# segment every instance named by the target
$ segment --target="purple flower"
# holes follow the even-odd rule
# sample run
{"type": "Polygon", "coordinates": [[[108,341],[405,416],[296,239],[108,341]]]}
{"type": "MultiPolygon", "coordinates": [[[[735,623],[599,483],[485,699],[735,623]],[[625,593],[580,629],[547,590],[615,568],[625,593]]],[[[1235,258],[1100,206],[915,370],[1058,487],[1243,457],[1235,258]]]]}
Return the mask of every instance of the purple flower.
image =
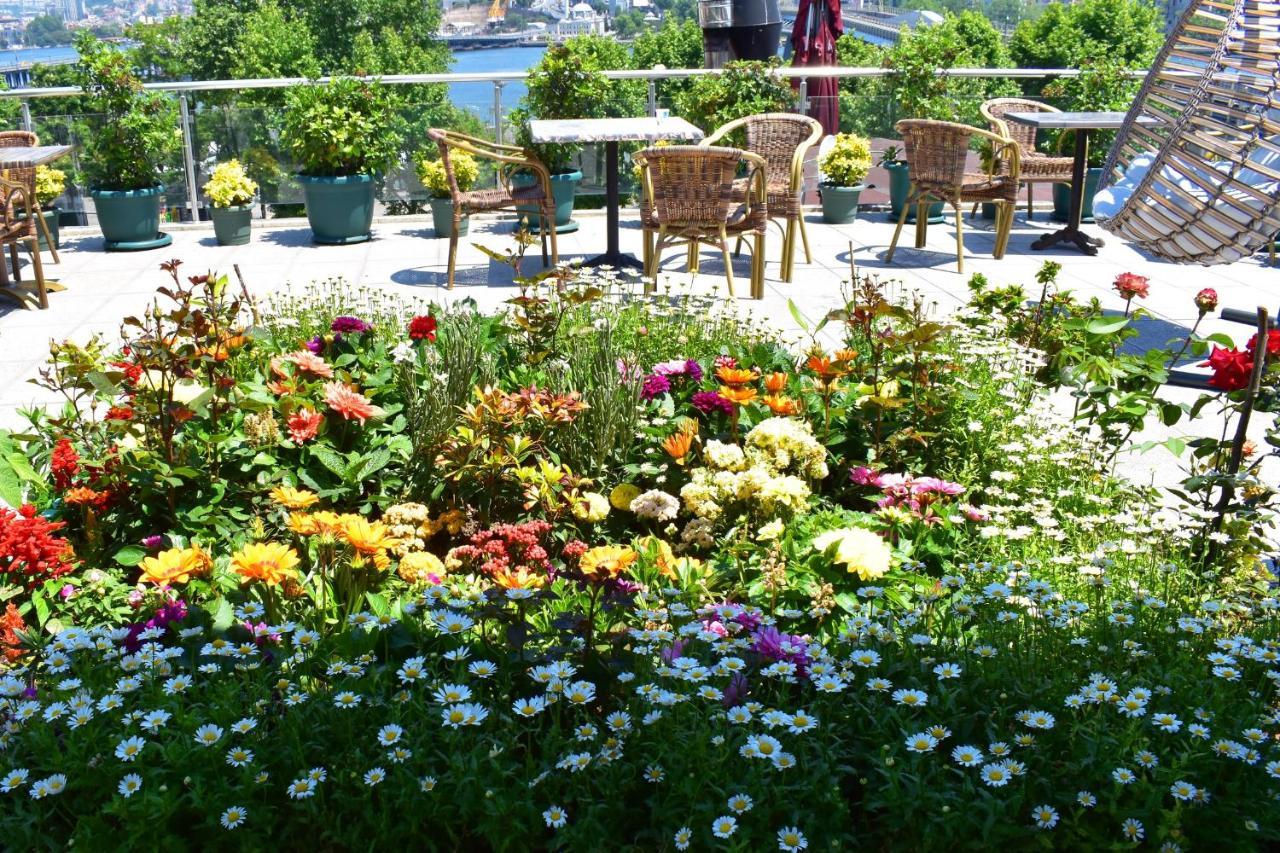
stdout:
{"type": "Polygon", "coordinates": [[[726,708],[731,708],[743,703],[749,691],[749,683],[743,673],[739,672],[733,674],[724,692],[722,704],[726,708]]]}
{"type": "Polygon", "coordinates": [[[766,659],[777,661],[787,661],[796,665],[798,673],[802,678],[807,674],[807,668],[810,660],[807,654],[807,641],[804,637],[782,633],[776,627],[766,626],[753,635],[752,649],[766,659]]]}
{"type": "Polygon", "coordinates": [[[685,375],[690,379],[695,382],[701,381],[703,377],[703,373],[702,369],[697,361],[690,359],[685,362],[685,375]]]}
{"type": "Polygon", "coordinates": [[[671,647],[664,649],[660,652],[660,657],[664,663],[671,664],[675,658],[680,657],[683,653],[685,645],[685,641],[681,640],[676,640],[671,647]]]}
{"type": "Polygon", "coordinates": [[[148,550],[156,551],[162,548],[164,539],[163,535],[153,535],[142,538],[141,543],[148,550]]]}
{"type": "Polygon", "coordinates": [[[717,411],[726,416],[731,415],[733,410],[733,404],[714,391],[701,391],[693,393],[691,401],[693,406],[704,414],[710,414],[717,411]]]}
{"type": "Polygon", "coordinates": [[[66,584],[60,589],[59,594],[62,599],[68,600],[75,595],[77,588],[72,584],[66,584]]]}
{"type": "Polygon", "coordinates": [[[357,334],[371,331],[373,327],[364,321],[352,316],[339,316],[334,319],[331,324],[331,331],[335,333],[340,333],[357,334]]]}
{"type": "Polygon", "coordinates": [[[651,400],[670,390],[670,383],[666,376],[655,374],[646,376],[642,384],[640,395],[643,400],[651,400]]]}
{"type": "Polygon", "coordinates": [[[655,364],[652,371],[654,374],[672,379],[689,379],[696,382],[702,380],[703,372],[697,361],[690,359],[676,359],[655,364]]]}
{"type": "Polygon", "coordinates": [[[317,335],[305,343],[306,348],[314,354],[321,355],[324,349],[324,341],[322,336],[317,335]]]}
{"type": "Polygon", "coordinates": [[[865,466],[859,466],[852,469],[850,473],[850,477],[853,483],[860,486],[869,486],[879,488],[881,485],[881,478],[876,472],[865,466]]]}

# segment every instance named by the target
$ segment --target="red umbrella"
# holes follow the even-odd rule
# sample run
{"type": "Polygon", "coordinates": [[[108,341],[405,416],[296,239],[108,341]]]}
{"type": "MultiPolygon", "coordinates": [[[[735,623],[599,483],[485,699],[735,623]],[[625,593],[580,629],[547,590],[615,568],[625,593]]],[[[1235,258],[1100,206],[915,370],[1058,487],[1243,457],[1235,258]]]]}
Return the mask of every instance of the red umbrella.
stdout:
{"type": "MultiPolygon", "coordinates": [[[[836,41],[843,31],[840,0],[800,0],[791,38],[793,53],[792,66],[834,66],[836,62],[836,41]]],[[[838,133],[838,82],[836,78],[824,77],[810,77],[807,84],[809,114],[821,123],[826,134],[838,133]]]]}

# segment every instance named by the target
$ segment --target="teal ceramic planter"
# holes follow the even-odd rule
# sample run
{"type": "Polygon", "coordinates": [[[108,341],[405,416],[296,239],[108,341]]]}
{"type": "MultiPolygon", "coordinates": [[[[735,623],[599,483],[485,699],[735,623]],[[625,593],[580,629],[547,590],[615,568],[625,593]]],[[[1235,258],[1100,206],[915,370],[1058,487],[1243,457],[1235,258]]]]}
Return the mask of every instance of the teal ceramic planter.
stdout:
{"type": "Polygon", "coordinates": [[[124,191],[95,189],[90,191],[100,227],[105,239],[105,248],[109,251],[135,251],[161,247],[171,243],[171,238],[159,230],[163,187],[156,186],[151,188],[124,191]]]}
{"type": "MultiPolygon", "coordinates": [[[[884,165],[890,180],[890,221],[896,223],[901,213],[902,207],[910,193],[910,185],[909,164],[904,162],[896,162],[884,165]]],[[[940,201],[930,205],[928,211],[928,223],[935,223],[943,221],[943,205],[940,201]]],[[[906,222],[915,223],[915,209],[908,211],[906,222]]]]}
{"type": "Polygon", "coordinates": [[[213,223],[216,238],[219,245],[226,246],[244,245],[249,243],[251,235],[252,205],[242,205],[227,207],[213,207],[210,211],[210,217],[213,223]]]}
{"type": "MultiPolygon", "coordinates": [[[[41,215],[53,244],[54,249],[61,248],[59,226],[61,211],[56,208],[41,211],[41,215]]],[[[38,231],[38,246],[41,251],[48,251],[50,246],[43,231],[38,231]]],[[[18,213],[17,219],[26,219],[26,213],[18,213]]]]}
{"type": "Polygon", "coordinates": [[[371,239],[371,228],[375,205],[375,181],[373,175],[331,176],[313,176],[298,174],[297,179],[302,187],[307,218],[316,243],[327,245],[342,245],[363,242],[371,239]]]}
{"type": "Polygon", "coordinates": [[[850,224],[856,219],[860,195],[865,188],[865,185],[845,186],[823,183],[818,186],[821,199],[824,223],[831,224],[850,224]]]}
{"type": "MultiPolygon", "coordinates": [[[[448,238],[452,236],[453,222],[453,204],[451,198],[431,198],[430,203],[434,230],[436,238],[448,238]]],[[[469,232],[469,216],[465,216],[459,221],[458,237],[466,236],[469,232]]]]}
{"type": "MultiPolygon", "coordinates": [[[[581,170],[551,174],[552,193],[555,204],[555,224],[557,233],[569,233],[578,230],[579,224],[572,219],[576,190],[583,177],[581,170]]],[[[511,182],[514,187],[534,185],[537,180],[536,176],[525,174],[512,175],[511,182]]],[[[517,208],[519,214],[527,223],[540,215],[535,206],[522,206],[517,208]]]]}
{"type": "MultiPolygon", "coordinates": [[[[1087,170],[1081,217],[1081,223],[1093,223],[1092,204],[1097,185],[1102,173],[1102,168],[1091,168],[1087,170]]],[[[1065,223],[1068,219],[1070,208],[1070,187],[1066,184],[1053,184],[1053,210],[1052,217],[1053,221],[1065,223]]]]}

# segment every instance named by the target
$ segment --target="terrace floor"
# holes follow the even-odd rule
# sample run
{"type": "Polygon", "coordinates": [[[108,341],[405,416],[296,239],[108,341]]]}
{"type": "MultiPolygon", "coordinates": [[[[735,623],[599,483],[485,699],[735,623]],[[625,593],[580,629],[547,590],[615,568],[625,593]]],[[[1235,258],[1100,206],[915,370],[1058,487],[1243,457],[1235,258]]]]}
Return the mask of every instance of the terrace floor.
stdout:
{"type": "MultiPolygon", "coordinates": [[[[338,277],[367,288],[438,303],[471,297],[484,309],[494,309],[514,294],[510,269],[483,256],[473,241],[504,252],[512,247],[512,218],[473,218],[470,236],[460,245],[456,289],[445,289],[448,241],[435,239],[429,217],[389,217],[375,222],[375,238],[367,243],[338,247],[313,245],[304,220],[257,221],[250,245],[219,248],[208,225],[166,226],[174,237],[172,247],[141,253],[105,253],[96,229],[64,229],[61,265],[46,264],[46,272],[67,288],[51,295],[48,311],[23,311],[0,299],[0,427],[17,423],[17,408],[50,402],[50,394],[28,382],[42,365],[50,339],[86,339],[95,331],[114,338],[123,317],[143,310],[166,279],[158,264],[172,258],[182,259],[187,274],[213,270],[230,273],[236,263],[255,296],[338,277]]],[[[863,211],[854,225],[826,226],[815,209],[807,217],[813,264],[798,257],[792,284],[780,281],[778,259],[781,240],[776,228],[769,232],[764,300],[749,300],[749,259],[746,253],[734,262],[738,306],[798,339],[801,333],[788,308],[789,299],[810,324],[841,303],[841,285],[850,279],[851,261],[863,272],[878,274],[900,291],[917,290],[944,316],[967,302],[969,275],[983,272],[993,284],[1021,283],[1034,292],[1036,272],[1047,258],[1063,264],[1058,283],[1085,298],[1097,296],[1108,309],[1123,310],[1123,302],[1110,288],[1117,274],[1127,271],[1149,276],[1152,292],[1143,305],[1156,316],[1143,324],[1143,339],[1158,346],[1185,333],[1197,316],[1191,297],[1204,286],[1217,288],[1223,305],[1246,309],[1280,301],[1280,272],[1262,255],[1224,267],[1184,267],[1151,260],[1113,239],[1093,258],[1064,247],[1037,253],[1029,248],[1038,235],[1058,227],[1042,211],[1029,223],[1020,212],[1005,259],[992,259],[992,223],[965,218],[965,274],[956,273],[954,223],[929,226],[927,248],[915,250],[913,228],[907,227],[892,266],[883,261],[894,230],[885,213],[863,211]]],[[[679,251],[671,251],[659,280],[661,290],[726,294],[722,263],[715,252],[704,251],[700,275],[690,278],[679,251]]],[[[604,249],[605,221],[602,210],[578,213],[580,231],[560,236],[561,259],[584,258],[604,249]]],[[[623,210],[622,249],[639,256],[641,243],[635,212],[623,210]]],[[[1144,480],[1170,461],[1153,453],[1133,461],[1130,474],[1144,480]]],[[[1222,331],[1244,341],[1250,331],[1214,317],[1206,321],[1201,332],[1222,331]]],[[[526,274],[538,269],[540,260],[535,246],[526,257],[526,274]]]]}

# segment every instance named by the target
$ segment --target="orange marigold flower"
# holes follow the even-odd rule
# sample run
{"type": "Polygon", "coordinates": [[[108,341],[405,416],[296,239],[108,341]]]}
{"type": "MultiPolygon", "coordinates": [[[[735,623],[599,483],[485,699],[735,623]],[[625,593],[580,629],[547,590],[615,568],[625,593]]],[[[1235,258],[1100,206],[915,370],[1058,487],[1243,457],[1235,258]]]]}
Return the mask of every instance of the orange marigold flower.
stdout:
{"type": "Polygon", "coordinates": [[[203,574],[212,562],[209,558],[198,546],[187,548],[174,548],[163,551],[153,557],[147,557],[142,560],[140,567],[142,574],[140,579],[158,585],[169,585],[188,582],[193,575],[203,574]]]}
{"type": "Polygon", "coordinates": [[[780,372],[774,372],[765,377],[764,381],[765,389],[772,394],[779,394],[786,388],[790,377],[786,373],[780,372]]]}
{"type": "Polygon", "coordinates": [[[628,546],[608,545],[589,549],[580,557],[579,568],[587,578],[596,581],[603,581],[616,578],[628,569],[638,558],[637,552],[628,546]]]}
{"type": "Polygon", "coordinates": [[[666,438],[662,444],[663,449],[675,460],[682,460],[690,451],[693,439],[696,434],[696,429],[686,428],[666,438]]]}
{"type": "Polygon", "coordinates": [[[357,419],[363,424],[367,419],[374,416],[377,410],[366,396],[336,381],[325,383],[324,390],[325,401],[328,406],[347,420],[357,419]]]}
{"type": "Polygon", "coordinates": [[[857,356],[857,352],[854,350],[846,348],[835,351],[834,355],[837,361],[843,363],[852,362],[857,356]]]}
{"type": "Polygon", "coordinates": [[[299,510],[309,508],[319,502],[319,497],[311,491],[286,486],[279,486],[271,490],[270,495],[277,504],[289,510],[299,510]]]}
{"type": "Polygon", "coordinates": [[[758,393],[756,389],[752,388],[736,388],[725,386],[721,386],[718,390],[719,395],[723,398],[737,405],[741,406],[745,405],[755,399],[758,393]]]}
{"type": "Polygon", "coordinates": [[[316,437],[320,425],[325,417],[321,414],[309,409],[299,409],[289,416],[287,420],[287,425],[291,438],[295,443],[302,444],[316,437]]]}
{"type": "Polygon", "coordinates": [[[735,386],[743,385],[755,381],[757,373],[753,370],[723,366],[716,369],[715,375],[724,385],[735,386]]]}
{"type": "Polygon", "coordinates": [[[845,371],[845,365],[839,362],[833,362],[828,358],[824,356],[811,356],[806,363],[808,369],[812,371],[824,379],[829,379],[842,375],[845,371]]]}
{"type": "Polygon", "coordinates": [[[762,397],[762,401],[766,404],[775,415],[784,416],[795,415],[799,413],[800,409],[797,401],[789,397],[778,395],[767,395],[762,397]]]}
{"type": "Polygon", "coordinates": [[[260,581],[269,585],[277,585],[289,578],[296,578],[296,568],[299,563],[299,557],[295,549],[280,543],[268,542],[248,544],[233,556],[231,562],[231,569],[245,581],[260,581]]]}

